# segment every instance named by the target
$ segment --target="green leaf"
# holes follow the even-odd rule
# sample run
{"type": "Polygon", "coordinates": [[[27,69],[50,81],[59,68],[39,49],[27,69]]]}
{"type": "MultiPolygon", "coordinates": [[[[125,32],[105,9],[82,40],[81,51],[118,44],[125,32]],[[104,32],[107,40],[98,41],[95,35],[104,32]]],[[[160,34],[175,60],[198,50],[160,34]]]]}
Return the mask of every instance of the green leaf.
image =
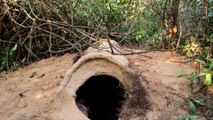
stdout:
{"type": "Polygon", "coordinates": [[[213,12],[209,12],[208,15],[208,17],[213,17],[213,12]]]}
{"type": "Polygon", "coordinates": [[[24,2],[20,2],[19,5],[24,8],[25,6],[26,8],[26,3],[24,2]]]}
{"type": "Polygon", "coordinates": [[[209,72],[210,73],[206,73],[206,77],[205,84],[207,87],[210,87],[212,83],[212,76],[210,75],[213,75],[209,72]]]}
{"type": "Polygon", "coordinates": [[[5,67],[6,69],[7,63],[7,58],[5,54],[3,57],[2,55],[2,58],[0,60],[0,71],[2,71],[5,67]]]}
{"type": "Polygon", "coordinates": [[[204,99],[200,99],[196,100],[198,99],[193,99],[196,104],[201,105],[205,105],[205,103],[204,99]]]}
{"type": "Polygon", "coordinates": [[[212,106],[208,106],[209,109],[212,110],[213,110],[213,104],[212,106]]]}
{"type": "Polygon", "coordinates": [[[212,70],[213,68],[213,61],[210,65],[208,70],[212,70]]]}
{"type": "Polygon", "coordinates": [[[146,31],[142,29],[136,32],[136,40],[138,41],[142,40],[143,36],[144,38],[146,34],[146,31]]]}
{"type": "Polygon", "coordinates": [[[197,120],[197,116],[195,115],[191,115],[191,116],[183,118],[179,118],[175,120],[197,120]]]}
{"type": "Polygon", "coordinates": [[[209,3],[212,3],[213,1],[213,0],[208,0],[209,3]]]}
{"type": "Polygon", "coordinates": [[[179,77],[181,77],[185,75],[184,71],[181,70],[181,71],[176,72],[176,76],[179,77]]]}
{"type": "Polygon", "coordinates": [[[206,62],[202,60],[198,59],[195,59],[195,61],[200,63],[204,65],[206,64],[206,62]]]}
{"type": "Polygon", "coordinates": [[[179,77],[190,79],[191,77],[185,73],[186,72],[182,70],[177,72],[176,71],[176,76],[179,77]]]}
{"type": "Polygon", "coordinates": [[[13,55],[16,50],[17,50],[17,46],[19,45],[15,44],[16,45],[12,48],[11,49],[9,55],[13,55]]]}
{"type": "Polygon", "coordinates": [[[197,116],[195,115],[193,115],[189,117],[189,120],[197,120],[197,116]]]}
{"type": "Polygon", "coordinates": [[[192,115],[195,115],[196,113],[196,108],[193,102],[189,100],[188,101],[189,109],[192,115]]]}
{"type": "Polygon", "coordinates": [[[206,75],[206,73],[201,73],[194,75],[190,78],[192,82],[193,83],[194,83],[196,79],[202,76],[206,75]]]}

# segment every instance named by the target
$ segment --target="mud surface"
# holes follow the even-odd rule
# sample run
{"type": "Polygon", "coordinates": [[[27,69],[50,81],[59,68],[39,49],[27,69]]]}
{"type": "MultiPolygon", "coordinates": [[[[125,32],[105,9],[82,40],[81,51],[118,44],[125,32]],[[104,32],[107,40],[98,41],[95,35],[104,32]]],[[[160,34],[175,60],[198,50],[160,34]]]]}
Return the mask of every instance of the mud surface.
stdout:
{"type": "MultiPolygon", "coordinates": [[[[54,113],[54,108],[60,106],[60,104],[56,104],[52,105],[56,99],[62,99],[57,97],[57,92],[63,80],[67,70],[73,65],[74,56],[76,55],[67,54],[63,56],[56,58],[55,57],[39,61],[23,68],[20,68],[14,72],[10,72],[6,73],[4,72],[0,74],[0,118],[3,120],[52,120],[51,114],[54,113]]],[[[126,56],[129,60],[132,67],[143,77],[143,81],[141,82],[145,88],[147,92],[147,98],[151,107],[146,111],[146,115],[141,118],[137,115],[131,117],[132,120],[141,120],[145,119],[152,120],[171,120],[185,116],[188,116],[188,110],[187,105],[184,99],[190,96],[190,92],[189,81],[183,78],[179,78],[176,76],[176,72],[183,70],[187,73],[192,73],[194,69],[194,63],[189,62],[185,64],[186,58],[170,52],[152,52],[141,55],[130,55],[126,56]]]]}

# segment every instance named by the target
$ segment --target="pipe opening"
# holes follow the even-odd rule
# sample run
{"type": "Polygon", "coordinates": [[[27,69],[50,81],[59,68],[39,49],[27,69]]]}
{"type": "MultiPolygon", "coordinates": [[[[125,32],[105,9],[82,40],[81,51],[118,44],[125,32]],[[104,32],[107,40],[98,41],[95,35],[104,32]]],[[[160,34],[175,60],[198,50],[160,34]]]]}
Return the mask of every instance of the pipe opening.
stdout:
{"type": "Polygon", "coordinates": [[[77,96],[76,101],[78,107],[89,119],[94,120],[118,120],[119,116],[122,106],[125,101],[126,92],[125,91],[124,87],[121,82],[117,79],[111,76],[105,75],[101,75],[97,76],[94,76],[90,78],[81,86],[79,88],[76,93],[77,96]]]}

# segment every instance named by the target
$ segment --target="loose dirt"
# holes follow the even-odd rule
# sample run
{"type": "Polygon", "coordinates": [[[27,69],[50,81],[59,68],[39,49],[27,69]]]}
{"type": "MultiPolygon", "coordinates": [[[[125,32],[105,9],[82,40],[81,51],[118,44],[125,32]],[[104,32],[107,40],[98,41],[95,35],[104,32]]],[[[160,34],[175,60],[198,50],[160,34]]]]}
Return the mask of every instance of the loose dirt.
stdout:
{"type": "MultiPolygon", "coordinates": [[[[70,69],[73,64],[73,61],[76,55],[71,54],[67,54],[61,57],[54,57],[37,62],[25,67],[19,69],[13,72],[5,72],[0,74],[0,120],[52,120],[51,114],[55,112],[52,105],[57,98],[57,92],[63,80],[67,70],[70,69]]],[[[186,101],[184,100],[191,95],[190,84],[189,80],[182,78],[178,78],[175,73],[182,70],[186,73],[192,73],[194,70],[194,63],[190,62],[184,63],[187,59],[174,53],[168,52],[151,52],[140,55],[130,55],[126,56],[129,60],[131,65],[143,78],[142,84],[145,88],[147,92],[147,98],[150,104],[150,107],[147,112],[145,118],[140,118],[140,116],[136,116],[131,119],[137,120],[141,120],[145,119],[152,120],[172,120],[189,115],[186,101]]],[[[57,106],[61,106],[58,103],[57,106]]]]}

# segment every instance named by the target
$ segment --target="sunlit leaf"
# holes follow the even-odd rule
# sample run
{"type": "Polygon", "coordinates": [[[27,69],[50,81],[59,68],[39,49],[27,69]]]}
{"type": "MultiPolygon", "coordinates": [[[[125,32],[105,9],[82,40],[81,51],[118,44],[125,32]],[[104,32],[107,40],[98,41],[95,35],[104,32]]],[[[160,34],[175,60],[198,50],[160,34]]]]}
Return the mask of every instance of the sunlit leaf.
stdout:
{"type": "Polygon", "coordinates": [[[194,60],[204,65],[206,64],[206,62],[199,59],[196,59],[194,60]]]}
{"type": "Polygon", "coordinates": [[[17,46],[19,45],[15,44],[16,45],[12,48],[11,49],[9,55],[13,55],[16,50],[17,50],[17,46]]]}
{"type": "Polygon", "coordinates": [[[191,78],[192,83],[194,83],[196,79],[202,76],[206,75],[206,73],[201,73],[199,74],[193,75],[191,78]]]}
{"type": "Polygon", "coordinates": [[[209,71],[209,73],[206,73],[206,77],[205,84],[207,87],[210,87],[212,83],[212,75],[209,71]]]}

